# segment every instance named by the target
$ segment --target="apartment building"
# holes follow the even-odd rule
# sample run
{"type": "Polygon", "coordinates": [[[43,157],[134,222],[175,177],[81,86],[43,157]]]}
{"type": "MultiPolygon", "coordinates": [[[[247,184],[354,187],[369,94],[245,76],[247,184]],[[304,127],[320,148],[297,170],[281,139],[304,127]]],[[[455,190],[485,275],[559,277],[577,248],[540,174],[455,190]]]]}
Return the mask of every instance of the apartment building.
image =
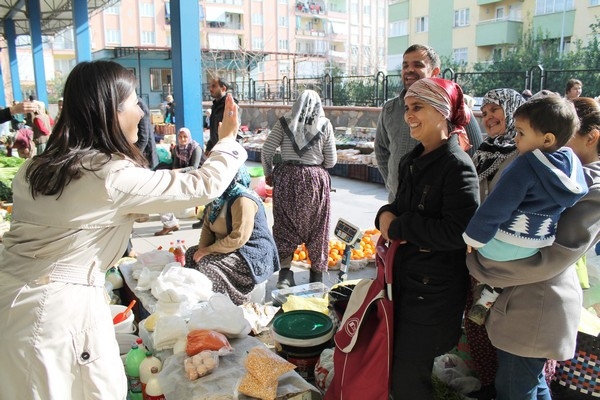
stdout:
{"type": "Polygon", "coordinates": [[[389,0],[389,28],[387,65],[390,71],[399,71],[402,61],[402,53],[410,44],[419,43],[429,44],[441,55],[460,63],[472,64],[493,59],[494,55],[500,56],[517,44],[524,32],[541,32],[559,43],[563,51],[568,52],[571,43],[580,39],[584,44],[590,39],[591,31],[589,27],[600,15],[600,0],[418,0],[389,0]]]}
{"type": "MultiPolygon", "coordinates": [[[[328,72],[343,73],[347,75],[371,75],[386,69],[387,5],[384,1],[367,0],[200,0],[203,82],[216,73],[233,82],[239,82],[251,78],[258,81],[279,80],[284,76],[298,78],[321,76],[328,72]]],[[[135,71],[139,70],[142,91],[152,93],[168,91],[172,75],[170,64],[171,30],[170,21],[170,2],[163,0],[121,0],[90,17],[93,58],[114,59],[135,71]]],[[[69,29],[52,38],[46,38],[46,75],[49,80],[57,76],[66,76],[75,63],[73,32],[69,29]]],[[[18,50],[21,79],[24,84],[33,83],[33,69],[27,59],[31,56],[28,37],[20,37],[18,50]]]]}

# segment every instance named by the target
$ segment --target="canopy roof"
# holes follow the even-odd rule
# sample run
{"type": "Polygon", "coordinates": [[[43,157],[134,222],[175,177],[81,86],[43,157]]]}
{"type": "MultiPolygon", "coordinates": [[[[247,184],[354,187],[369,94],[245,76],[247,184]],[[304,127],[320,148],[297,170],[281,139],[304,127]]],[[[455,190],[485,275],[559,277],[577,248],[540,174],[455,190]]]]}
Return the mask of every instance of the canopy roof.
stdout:
{"type": "MultiPolygon", "coordinates": [[[[52,36],[73,25],[72,4],[72,0],[33,0],[40,2],[41,16],[41,27],[42,35],[48,36],[52,36]]],[[[0,0],[0,35],[4,36],[4,21],[8,19],[14,20],[15,24],[16,35],[30,35],[30,30],[26,10],[26,0],[0,0]]],[[[106,7],[117,2],[119,0],[88,0],[88,14],[92,15],[106,7]]]]}

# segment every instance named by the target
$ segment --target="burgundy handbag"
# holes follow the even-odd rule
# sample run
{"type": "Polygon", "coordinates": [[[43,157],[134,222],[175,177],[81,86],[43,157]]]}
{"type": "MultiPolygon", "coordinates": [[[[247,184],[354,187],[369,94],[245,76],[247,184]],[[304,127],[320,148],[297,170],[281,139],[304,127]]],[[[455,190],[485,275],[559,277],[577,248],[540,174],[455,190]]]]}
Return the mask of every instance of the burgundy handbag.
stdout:
{"type": "Polygon", "coordinates": [[[369,279],[361,280],[355,287],[351,295],[340,326],[334,337],[335,345],[333,360],[333,377],[325,396],[325,400],[363,400],[368,399],[387,400],[390,392],[390,378],[393,356],[393,309],[391,289],[394,254],[400,242],[392,242],[388,248],[384,239],[380,238],[377,244],[377,253],[376,257],[377,277],[373,280],[369,279]]]}

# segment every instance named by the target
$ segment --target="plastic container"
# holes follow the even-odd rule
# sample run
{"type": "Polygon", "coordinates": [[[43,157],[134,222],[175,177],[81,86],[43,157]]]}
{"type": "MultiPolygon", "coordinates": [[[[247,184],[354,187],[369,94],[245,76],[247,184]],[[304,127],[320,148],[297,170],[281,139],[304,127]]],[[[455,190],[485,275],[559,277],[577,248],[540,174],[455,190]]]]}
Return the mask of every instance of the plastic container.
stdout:
{"type": "Polygon", "coordinates": [[[182,267],[185,265],[185,250],[184,250],[180,240],[177,240],[177,244],[173,252],[175,259],[175,261],[180,263],[182,267]]]}
{"type": "MultiPolygon", "coordinates": [[[[114,324],[114,328],[116,333],[134,333],[136,329],[134,322],[134,315],[133,310],[129,315],[127,319],[115,325],[114,324]]],[[[110,305],[111,315],[112,319],[117,314],[124,311],[128,307],[121,305],[110,305]]]]}
{"type": "Polygon", "coordinates": [[[147,386],[146,399],[149,400],[166,400],[166,398],[161,387],[157,377],[156,376],[159,371],[156,367],[153,367],[151,371],[151,376],[148,382],[147,386]]]}
{"type": "Polygon", "coordinates": [[[142,384],[140,378],[140,365],[145,357],[145,352],[140,349],[135,342],[131,347],[131,349],[128,353],[125,360],[125,371],[127,376],[128,386],[128,399],[133,400],[143,400],[142,389],[142,384]]]}
{"type": "Polygon", "coordinates": [[[153,356],[152,351],[146,351],[146,357],[141,363],[139,368],[140,372],[140,378],[142,385],[142,391],[144,399],[147,399],[146,392],[146,387],[152,375],[152,370],[156,367],[156,372],[160,372],[162,368],[162,363],[157,357],[153,356]]]}
{"type": "Polygon", "coordinates": [[[278,306],[283,304],[286,302],[289,295],[293,295],[301,297],[309,297],[324,298],[328,291],[329,290],[327,286],[321,282],[314,282],[308,284],[298,285],[287,289],[275,290],[271,293],[273,301],[273,305],[278,306]]]}
{"type": "Polygon", "coordinates": [[[285,313],[275,318],[272,327],[272,331],[276,352],[283,358],[297,366],[296,371],[305,379],[310,381],[314,380],[314,369],[321,353],[325,349],[331,347],[331,340],[334,333],[332,320],[326,315],[319,312],[308,310],[298,310],[285,313]]]}

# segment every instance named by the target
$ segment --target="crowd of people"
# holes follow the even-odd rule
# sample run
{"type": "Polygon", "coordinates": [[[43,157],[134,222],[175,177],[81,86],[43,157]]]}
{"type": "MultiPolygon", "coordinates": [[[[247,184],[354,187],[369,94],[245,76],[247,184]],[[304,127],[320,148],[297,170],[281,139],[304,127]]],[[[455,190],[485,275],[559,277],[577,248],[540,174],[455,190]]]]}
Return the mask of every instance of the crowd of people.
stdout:
{"type": "MultiPolygon", "coordinates": [[[[205,149],[188,128],[180,127],[170,153],[170,162],[159,162],[147,105],[136,95],[136,77],[115,62],[96,61],[77,64],[67,79],[55,123],[35,101],[19,103],[0,111],[0,122],[20,113],[29,115],[31,130],[16,133],[12,146],[27,160],[13,181],[14,202],[11,229],[6,235],[0,259],[0,317],[3,327],[1,382],[13,382],[2,390],[11,398],[125,398],[126,386],[102,286],[104,271],[131,250],[129,238],[134,221],[143,214],[160,213],[164,228],[154,235],[166,235],[181,228],[172,210],[205,205],[199,223],[199,242],[185,252],[185,267],[197,269],[210,279],[214,290],[228,295],[236,305],[248,301],[254,288],[278,272],[277,288],[296,286],[291,264],[295,248],[303,242],[311,256],[310,282],[322,282],[327,265],[331,203],[331,180],[327,170],[337,163],[335,133],[317,92],[306,89],[272,128],[261,152],[266,184],[273,187],[273,227],[269,226],[261,199],[250,188],[250,177],[244,165],[247,153],[236,140],[240,124],[239,109],[226,80],[217,76],[211,80],[212,108],[203,115],[203,127],[211,132],[205,149]],[[282,162],[274,163],[274,154],[279,149],[282,162]]],[[[385,240],[399,242],[394,259],[394,348],[391,372],[391,398],[433,399],[432,370],[434,359],[455,347],[464,329],[481,389],[468,396],[483,400],[551,400],[546,366],[573,357],[583,293],[573,264],[600,241],[600,102],[582,96],[582,81],[569,79],[563,96],[546,90],[536,94],[494,87],[484,95],[481,107],[483,135],[460,85],[440,77],[440,58],[430,46],[412,45],[404,52],[401,70],[404,90],[383,105],[376,128],[375,154],[390,200],[378,210],[374,223],[385,240]]],[[[167,100],[165,121],[175,123],[175,103],[171,95],[167,100]]]]}

